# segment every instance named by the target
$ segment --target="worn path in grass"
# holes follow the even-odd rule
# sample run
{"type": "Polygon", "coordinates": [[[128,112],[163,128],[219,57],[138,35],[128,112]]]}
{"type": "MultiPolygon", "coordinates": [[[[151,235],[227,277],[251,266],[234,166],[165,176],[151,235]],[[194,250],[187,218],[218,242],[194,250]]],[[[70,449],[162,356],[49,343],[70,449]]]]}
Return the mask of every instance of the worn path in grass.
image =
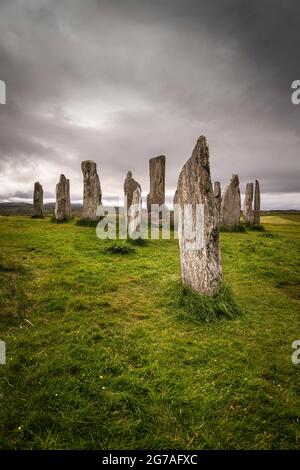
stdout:
{"type": "Polygon", "coordinates": [[[178,246],[176,241],[152,241],[127,255],[106,254],[102,249],[111,242],[97,240],[94,228],[74,226],[74,222],[58,225],[51,223],[49,219],[35,220],[24,217],[0,217],[0,229],[2,248],[0,263],[0,339],[7,343],[7,365],[0,365],[0,448],[5,449],[56,449],[79,448],[85,449],[182,448],[204,449],[221,448],[300,448],[300,367],[291,363],[292,341],[300,338],[299,279],[300,216],[264,216],[265,232],[222,233],[221,240],[224,275],[243,311],[237,318],[207,324],[187,319],[178,308],[170,305],[167,293],[169,286],[179,280],[178,246]]]}

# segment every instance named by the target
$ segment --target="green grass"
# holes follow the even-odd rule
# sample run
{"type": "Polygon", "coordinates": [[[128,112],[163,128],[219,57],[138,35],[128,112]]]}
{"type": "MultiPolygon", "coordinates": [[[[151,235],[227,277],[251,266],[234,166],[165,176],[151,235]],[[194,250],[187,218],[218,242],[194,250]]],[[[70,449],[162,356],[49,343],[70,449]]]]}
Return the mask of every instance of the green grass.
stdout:
{"type": "Polygon", "coordinates": [[[51,224],[49,218],[0,217],[2,252],[0,262],[0,339],[6,341],[7,365],[0,365],[0,448],[5,449],[164,449],[168,448],[195,449],[300,449],[300,367],[291,363],[291,343],[300,336],[299,302],[300,298],[299,254],[300,216],[288,215],[262,216],[265,232],[221,233],[222,260],[225,284],[229,286],[242,314],[207,323],[197,321],[182,302],[179,280],[178,242],[174,240],[150,241],[144,246],[135,245],[135,251],[126,256],[115,256],[104,251],[113,242],[97,240],[94,228],[75,226],[75,219],[65,224],[51,224]]]}

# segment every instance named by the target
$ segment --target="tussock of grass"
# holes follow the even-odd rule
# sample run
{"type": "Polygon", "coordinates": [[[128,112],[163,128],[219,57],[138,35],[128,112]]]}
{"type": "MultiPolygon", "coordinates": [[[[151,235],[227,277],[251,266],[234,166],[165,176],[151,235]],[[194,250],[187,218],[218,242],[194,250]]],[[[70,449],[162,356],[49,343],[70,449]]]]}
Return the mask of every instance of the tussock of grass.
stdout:
{"type": "Polygon", "coordinates": [[[224,284],[222,284],[218,292],[214,296],[202,295],[196,293],[180,283],[174,283],[174,285],[170,287],[168,294],[175,306],[180,309],[179,315],[186,319],[190,318],[190,319],[207,322],[211,322],[223,318],[232,318],[240,313],[239,308],[229,287],[224,284]]]}
{"type": "Polygon", "coordinates": [[[136,239],[130,239],[129,241],[132,245],[141,246],[146,246],[148,244],[148,240],[144,239],[140,237],[136,239]]]}
{"type": "Polygon", "coordinates": [[[253,225],[249,227],[250,230],[255,231],[265,231],[265,227],[262,225],[253,225]]]}
{"type": "Polygon", "coordinates": [[[108,254],[116,254],[121,255],[128,254],[135,251],[134,249],[125,242],[121,242],[117,241],[111,244],[111,245],[104,248],[104,252],[108,254]]]}
{"type": "Polygon", "coordinates": [[[246,231],[246,227],[244,223],[240,222],[238,225],[231,227],[221,226],[220,229],[221,232],[234,232],[245,233],[246,231]]]}
{"type": "Polygon", "coordinates": [[[100,217],[96,220],[81,219],[77,220],[75,225],[80,226],[92,227],[96,227],[98,223],[101,219],[100,217]]]}
{"type": "Polygon", "coordinates": [[[50,218],[50,222],[53,223],[59,224],[68,223],[69,221],[69,219],[58,220],[55,216],[53,216],[50,218]]]}
{"type": "Polygon", "coordinates": [[[32,214],[31,219],[42,219],[45,217],[43,216],[33,215],[32,214]]]}

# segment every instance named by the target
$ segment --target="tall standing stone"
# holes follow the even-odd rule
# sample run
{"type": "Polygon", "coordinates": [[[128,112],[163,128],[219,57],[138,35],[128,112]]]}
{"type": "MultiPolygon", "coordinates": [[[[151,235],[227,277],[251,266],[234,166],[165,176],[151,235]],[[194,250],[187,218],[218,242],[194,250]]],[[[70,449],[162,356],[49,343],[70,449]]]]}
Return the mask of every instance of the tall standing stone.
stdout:
{"type": "Polygon", "coordinates": [[[221,205],[221,197],[222,199],[221,191],[221,187],[220,182],[216,181],[214,184],[214,195],[216,203],[218,214],[219,218],[220,217],[221,205]]]}
{"type": "Polygon", "coordinates": [[[33,206],[33,217],[36,218],[43,218],[43,190],[42,185],[38,182],[36,182],[34,186],[33,206]]]}
{"type": "Polygon", "coordinates": [[[149,214],[151,211],[151,205],[154,204],[163,205],[165,202],[165,156],[161,155],[150,159],[149,162],[150,189],[150,191],[147,197],[147,208],[149,214]]]}
{"type": "Polygon", "coordinates": [[[254,205],[254,224],[255,226],[259,226],[260,224],[260,207],[261,203],[260,198],[260,186],[258,180],[256,180],[255,183],[254,205]]]}
{"type": "Polygon", "coordinates": [[[124,206],[126,213],[127,221],[128,233],[131,237],[133,233],[131,229],[132,220],[137,216],[136,211],[132,208],[134,207],[141,213],[142,198],[141,193],[142,195],[142,190],[140,185],[132,176],[132,172],[128,171],[126,178],[124,182],[124,206]]]}
{"type": "Polygon", "coordinates": [[[134,192],[138,187],[141,191],[141,187],[140,185],[132,176],[132,172],[128,171],[126,178],[124,182],[124,204],[127,208],[127,210],[128,210],[133,202],[133,194],[134,192]]]}
{"type": "Polygon", "coordinates": [[[236,226],[240,223],[241,201],[239,185],[239,180],[238,175],[234,174],[231,179],[230,184],[226,188],[223,194],[221,205],[221,218],[220,223],[222,227],[231,228],[236,226]]]}
{"type": "Polygon", "coordinates": [[[81,219],[91,221],[96,221],[98,217],[96,213],[98,207],[101,203],[102,198],[102,194],[100,182],[99,177],[97,171],[97,167],[96,163],[90,160],[86,160],[81,163],[81,167],[83,175],[84,190],[83,199],[83,211],[81,219]]]}
{"type": "Polygon", "coordinates": [[[68,219],[71,219],[72,217],[71,198],[70,197],[70,183],[69,179],[67,179],[66,190],[66,210],[68,217],[68,219]]]}
{"type": "Polygon", "coordinates": [[[72,216],[71,210],[70,191],[70,184],[68,179],[62,174],[60,177],[59,183],[56,186],[56,198],[55,213],[55,217],[57,221],[69,220],[72,216]]]}
{"type": "Polygon", "coordinates": [[[181,221],[178,226],[181,272],[182,283],[198,293],[212,295],[218,291],[222,278],[222,272],[220,258],[218,213],[212,185],[210,173],[209,152],[205,137],[201,136],[198,140],[191,157],[185,164],[182,169],[179,176],[177,188],[174,199],[176,206],[175,210],[179,215],[181,221]],[[191,243],[191,236],[187,227],[192,223],[196,233],[199,228],[203,231],[203,242],[201,248],[196,244],[191,243]],[[203,209],[203,218],[201,227],[197,227],[197,219],[195,216],[199,207],[203,209]],[[192,208],[191,217],[186,217],[182,215],[186,213],[187,208],[192,208]]]}
{"type": "Polygon", "coordinates": [[[253,205],[253,183],[247,183],[246,188],[244,201],[243,212],[243,222],[248,225],[252,225],[254,220],[253,205]]]}

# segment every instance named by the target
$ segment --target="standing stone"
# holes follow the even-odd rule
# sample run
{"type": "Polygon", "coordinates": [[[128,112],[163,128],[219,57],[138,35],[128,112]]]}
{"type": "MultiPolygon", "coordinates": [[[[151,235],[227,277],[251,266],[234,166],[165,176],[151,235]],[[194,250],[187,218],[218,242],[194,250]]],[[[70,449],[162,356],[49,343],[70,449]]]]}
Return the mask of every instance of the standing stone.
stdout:
{"type": "Polygon", "coordinates": [[[72,217],[71,211],[70,190],[70,184],[68,179],[62,174],[60,177],[59,183],[56,186],[56,195],[55,216],[56,220],[60,221],[67,220],[72,217]]]}
{"type": "Polygon", "coordinates": [[[218,215],[220,219],[221,203],[221,187],[220,182],[216,181],[214,184],[214,195],[218,212],[218,215]]]}
{"type": "Polygon", "coordinates": [[[244,201],[243,212],[243,222],[248,225],[252,225],[253,223],[254,218],[253,207],[253,183],[247,183],[244,201]]]}
{"type": "Polygon", "coordinates": [[[126,178],[124,182],[124,203],[127,208],[127,212],[133,202],[133,194],[134,192],[138,187],[141,191],[141,187],[139,183],[133,179],[131,171],[128,171],[126,178]]]}
{"type": "Polygon", "coordinates": [[[132,239],[141,238],[141,227],[142,205],[142,197],[141,188],[137,187],[134,191],[132,197],[132,202],[128,214],[128,234],[132,239]]]}
{"type": "Polygon", "coordinates": [[[165,203],[165,156],[161,155],[150,159],[149,162],[150,189],[150,193],[147,196],[147,208],[149,214],[151,211],[151,204],[155,204],[162,205],[165,203]]]}
{"type": "MultiPolygon", "coordinates": [[[[198,293],[212,295],[218,291],[222,278],[222,272],[220,258],[218,214],[210,175],[209,152],[205,137],[201,136],[198,140],[191,157],[185,164],[182,169],[179,176],[177,188],[175,195],[174,202],[177,206],[175,210],[182,215],[177,219],[180,220],[178,233],[179,237],[181,276],[183,284],[189,287],[198,293]],[[191,240],[190,235],[186,229],[188,225],[196,220],[195,214],[200,206],[204,215],[201,228],[203,231],[203,242],[201,247],[191,244],[191,240]],[[182,217],[186,210],[187,204],[192,210],[192,217],[188,218],[182,217]]],[[[197,223],[193,225],[197,231],[197,223]]]]}
{"type": "Polygon", "coordinates": [[[130,229],[131,223],[135,215],[135,212],[131,206],[135,205],[135,207],[140,206],[140,212],[141,210],[142,199],[141,197],[142,191],[141,187],[139,183],[133,179],[131,171],[128,171],[126,178],[124,182],[124,207],[126,212],[127,220],[127,227],[129,228],[128,232],[131,237],[132,235],[132,230],[130,229]]]}
{"type": "Polygon", "coordinates": [[[261,205],[260,196],[260,186],[258,180],[255,181],[255,186],[254,205],[254,224],[255,226],[259,226],[260,224],[260,203],[261,205]]]}
{"type": "Polygon", "coordinates": [[[71,219],[72,217],[71,198],[70,200],[70,183],[69,179],[67,179],[66,190],[66,210],[68,217],[68,219],[71,219]]]}
{"type": "Polygon", "coordinates": [[[96,221],[98,218],[96,213],[98,207],[101,203],[102,198],[102,194],[100,182],[99,177],[97,171],[97,167],[96,163],[90,160],[86,160],[81,163],[81,167],[83,175],[84,190],[83,199],[83,211],[81,219],[91,221],[96,221]]]}
{"type": "Polygon", "coordinates": [[[33,217],[36,218],[43,218],[43,190],[42,185],[38,182],[36,182],[34,186],[33,206],[33,217]]]}
{"type": "Polygon", "coordinates": [[[222,227],[230,228],[239,225],[240,221],[241,203],[240,191],[239,186],[239,180],[238,175],[233,174],[230,183],[226,188],[223,194],[221,205],[221,218],[220,223],[222,227]]]}

